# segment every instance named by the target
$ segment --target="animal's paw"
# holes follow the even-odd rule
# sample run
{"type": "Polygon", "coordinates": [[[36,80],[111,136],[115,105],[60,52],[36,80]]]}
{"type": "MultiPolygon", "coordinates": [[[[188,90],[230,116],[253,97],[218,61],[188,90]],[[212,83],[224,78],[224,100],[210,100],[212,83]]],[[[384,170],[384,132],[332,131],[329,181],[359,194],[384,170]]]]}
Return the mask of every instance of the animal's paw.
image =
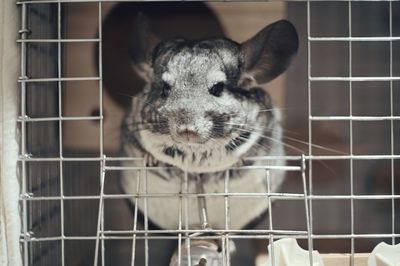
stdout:
{"type": "Polygon", "coordinates": [[[144,161],[146,166],[149,167],[158,166],[158,160],[154,158],[155,157],[148,153],[147,152],[144,156],[144,161]]]}
{"type": "Polygon", "coordinates": [[[250,166],[254,164],[254,162],[250,160],[241,159],[241,165],[244,166],[250,166]]]}

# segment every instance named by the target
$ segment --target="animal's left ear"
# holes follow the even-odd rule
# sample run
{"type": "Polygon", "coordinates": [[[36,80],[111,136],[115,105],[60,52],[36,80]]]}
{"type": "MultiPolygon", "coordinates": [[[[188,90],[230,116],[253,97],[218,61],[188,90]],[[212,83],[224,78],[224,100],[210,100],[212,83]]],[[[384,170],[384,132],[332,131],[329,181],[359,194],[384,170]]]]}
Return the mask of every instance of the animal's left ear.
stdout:
{"type": "Polygon", "coordinates": [[[151,31],[149,21],[145,15],[139,12],[137,15],[132,34],[131,39],[130,47],[133,64],[133,66],[136,71],[144,80],[148,82],[151,80],[153,72],[151,61],[151,57],[153,50],[160,41],[156,35],[151,31]]]}
{"type": "Polygon", "coordinates": [[[268,82],[275,78],[285,71],[298,49],[298,36],[295,28],[289,21],[281,20],[267,26],[250,39],[241,44],[241,55],[244,63],[241,80],[244,83],[253,83],[254,81],[259,84],[268,82]]]}

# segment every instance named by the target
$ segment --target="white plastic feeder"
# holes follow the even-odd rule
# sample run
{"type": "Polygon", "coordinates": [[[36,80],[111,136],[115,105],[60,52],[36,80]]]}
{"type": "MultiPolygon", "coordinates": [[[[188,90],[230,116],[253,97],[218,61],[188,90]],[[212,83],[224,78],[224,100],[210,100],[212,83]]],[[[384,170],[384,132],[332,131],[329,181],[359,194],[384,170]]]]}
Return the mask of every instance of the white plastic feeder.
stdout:
{"type": "MultiPolygon", "coordinates": [[[[309,251],[302,249],[294,238],[286,238],[274,242],[274,253],[272,257],[271,244],[268,246],[269,256],[265,266],[310,266],[310,262],[309,251]],[[274,264],[271,258],[274,257],[274,264]]],[[[318,251],[312,251],[313,266],[324,266],[322,259],[318,251]]]]}

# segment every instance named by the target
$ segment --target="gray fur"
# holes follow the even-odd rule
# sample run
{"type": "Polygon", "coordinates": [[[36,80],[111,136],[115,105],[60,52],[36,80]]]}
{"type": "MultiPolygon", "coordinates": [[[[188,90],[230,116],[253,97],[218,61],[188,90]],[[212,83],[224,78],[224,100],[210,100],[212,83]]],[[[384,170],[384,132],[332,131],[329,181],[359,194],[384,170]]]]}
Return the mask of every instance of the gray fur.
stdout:
{"type": "MultiPolygon", "coordinates": [[[[142,93],[132,98],[132,107],[127,113],[123,125],[122,145],[126,155],[140,157],[148,155],[159,161],[159,165],[175,165],[175,170],[149,171],[155,184],[151,189],[160,192],[179,191],[183,171],[188,171],[190,177],[200,175],[204,181],[206,189],[216,192],[223,187],[224,171],[231,167],[239,166],[250,163],[242,161],[244,157],[267,155],[284,155],[281,140],[280,114],[272,105],[268,94],[257,87],[257,77],[252,77],[250,73],[260,72],[246,68],[250,63],[246,62],[248,50],[244,54],[241,45],[227,39],[217,39],[194,42],[181,39],[163,41],[153,49],[151,62],[134,62],[138,65],[147,65],[149,81],[142,93]]],[[[231,172],[233,187],[241,188],[250,181],[247,192],[265,191],[265,177],[263,173],[238,170],[231,172]]],[[[149,212],[149,218],[159,226],[165,228],[176,225],[176,212],[172,206],[169,211],[166,205],[164,210],[149,212]]],[[[241,228],[268,207],[264,203],[256,205],[250,205],[252,209],[234,226],[241,228]]],[[[123,177],[122,183],[125,191],[129,193],[135,193],[137,180],[127,173],[123,177]]],[[[215,216],[220,208],[218,201],[209,200],[212,207],[211,227],[221,227],[224,223],[215,216]]],[[[276,190],[283,179],[283,173],[277,172],[271,187],[276,190]]],[[[233,208],[233,212],[250,208],[240,204],[233,208]]],[[[285,164],[283,160],[275,160],[267,163],[274,165],[285,164]]],[[[166,201],[152,205],[155,209],[166,201]]],[[[194,179],[189,186],[194,190],[195,184],[194,179]]],[[[257,38],[257,45],[266,45],[257,38]]],[[[265,44],[275,40],[264,40],[265,44]]],[[[262,31],[272,31],[268,27],[262,31]]],[[[194,214],[197,208],[192,208],[194,214]]],[[[288,53],[292,56],[294,51],[288,53]]],[[[268,53],[269,49],[263,48],[268,53]]]]}

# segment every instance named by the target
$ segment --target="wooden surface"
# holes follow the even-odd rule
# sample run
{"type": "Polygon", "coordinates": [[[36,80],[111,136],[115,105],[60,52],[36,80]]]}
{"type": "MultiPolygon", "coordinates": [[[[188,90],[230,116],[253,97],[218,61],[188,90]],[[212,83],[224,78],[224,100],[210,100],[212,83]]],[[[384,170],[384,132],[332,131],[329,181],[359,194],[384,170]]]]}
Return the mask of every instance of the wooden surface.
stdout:
{"type": "MultiPolygon", "coordinates": [[[[349,254],[322,254],[322,257],[325,264],[324,266],[350,266],[351,264],[351,255],[349,254]]],[[[367,264],[368,254],[356,254],[354,258],[354,266],[367,266],[367,264]]]]}
{"type": "MultiPolygon", "coordinates": [[[[324,264],[324,266],[351,266],[351,255],[349,254],[321,254],[324,264]]],[[[354,257],[354,266],[367,266],[367,264],[368,254],[356,254],[354,257]]],[[[264,266],[268,258],[265,254],[264,256],[259,256],[256,261],[256,266],[264,266]]]]}

